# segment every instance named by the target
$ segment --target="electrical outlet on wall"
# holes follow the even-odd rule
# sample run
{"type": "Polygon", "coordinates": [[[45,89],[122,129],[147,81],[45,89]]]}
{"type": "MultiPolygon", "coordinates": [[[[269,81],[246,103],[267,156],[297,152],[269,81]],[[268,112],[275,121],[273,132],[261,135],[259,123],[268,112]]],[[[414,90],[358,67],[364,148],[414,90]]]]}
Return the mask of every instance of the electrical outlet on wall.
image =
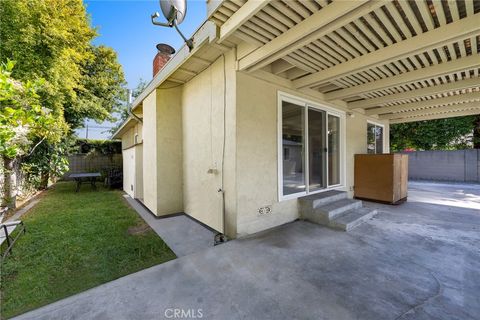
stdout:
{"type": "Polygon", "coordinates": [[[217,164],[218,163],[214,162],[213,166],[208,169],[207,173],[210,174],[218,174],[217,164]]]}
{"type": "Polygon", "coordinates": [[[261,216],[262,216],[272,213],[272,206],[270,205],[266,206],[265,206],[258,209],[258,215],[261,216]]]}

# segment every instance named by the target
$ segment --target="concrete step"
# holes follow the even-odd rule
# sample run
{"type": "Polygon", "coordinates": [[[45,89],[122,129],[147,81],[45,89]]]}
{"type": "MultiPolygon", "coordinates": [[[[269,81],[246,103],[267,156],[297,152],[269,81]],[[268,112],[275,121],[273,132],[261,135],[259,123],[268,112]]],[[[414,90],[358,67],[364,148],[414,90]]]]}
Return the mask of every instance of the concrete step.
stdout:
{"type": "Polygon", "coordinates": [[[348,194],[344,191],[332,190],[323,192],[303,197],[298,199],[301,208],[316,208],[323,205],[339,200],[347,198],[348,194]]]}
{"type": "Polygon", "coordinates": [[[358,208],[356,209],[350,210],[341,215],[338,216],[331,220],[328,225],[332,228],[341,230],[348,231],[352,229],[366,221],[370,219],[377,214],[377,210],[370,208],[358,208]]]}
{"type": "Polygon", "coordinates": [[[340,200],[326,204],[315,209],[315,213],[318,214],[323,215],[330,220],[350,210],[356,209],[362,207],[362,201],[358,200],[350,199],[342,199],[340,200]]]}
{"type": "Polygon", "coordinates": [[[337,201],[326,204],[313,209],[301,211],[303,218],[312,222],[324,225],[328,225],[331,220],[347,211],[360,208],[362,207],[362,202],[358,200],[346,199],[342,199],[337,201]]]}

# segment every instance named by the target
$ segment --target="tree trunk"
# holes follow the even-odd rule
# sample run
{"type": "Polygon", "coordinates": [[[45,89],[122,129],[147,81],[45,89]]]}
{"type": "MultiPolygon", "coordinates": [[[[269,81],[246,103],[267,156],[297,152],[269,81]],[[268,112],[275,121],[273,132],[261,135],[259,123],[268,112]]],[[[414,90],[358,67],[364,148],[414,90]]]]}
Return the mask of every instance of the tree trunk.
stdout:
{"type": "Polygon", "coordinates": [[[474,128],[473,139],[473,143],[474,149],[480,149],[480,115],[477,115],[474,119],[474,128]]]}
{"type": "Polygon", "coordinates": [[[49,172],[47,171],[42,171],[41,176],[40,187],[38,187],[42,190],[47,189],[49,180],[49,172]]]}
{"type": "Polygon", "coordinates": [[[1,205],[8,208],[15,208],[16,204],[16,196],[14,193],[15,189],[14,168],[14,159],[9,158],[7,157],[3,157],[3,171],[4,169],[3,175],[4,181],[2,190],[3,192],[3,196],[1,205]]]}

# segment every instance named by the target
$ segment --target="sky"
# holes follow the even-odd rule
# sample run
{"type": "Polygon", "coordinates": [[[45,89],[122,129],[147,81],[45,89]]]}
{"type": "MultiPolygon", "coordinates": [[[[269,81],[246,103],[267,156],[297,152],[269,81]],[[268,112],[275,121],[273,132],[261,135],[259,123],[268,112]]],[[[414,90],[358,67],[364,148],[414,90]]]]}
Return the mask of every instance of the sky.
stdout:
{"type": "MultiPolygon", "coordinates": [[[[164,20],[160,10],[159,1],[153,1],[98,0],[84,0],[91,21],[91,25],[96,28],[99,36],[92,42],[97,45],[105,45],[111,47],[117,52],[119,61],[123,68],[129,88],[135,88],[141,78],[149,82],[152,78],[152,61],[157,51],[155,45],[159,43],[166,43],[178,50],[183,44],[183,40],[174,28],[170,28],[155,26],[151,23],[150,15],[156,11],[160,12],[159,22],[164,20]]],[[[179,27],[187,38],[192,35],[206,18],[206,0],[187,0],[187,12],[185,20],[179,27]]],[[[108,122],[99,124],[92,121],[87,121],[88,127],[88,138],[97,139],[104,139],[109,137],[108,128],[114,125],[108,122]]],[[[79,137],[86,138],[86,129],[81,129],[76,131],[79,137]]]]}

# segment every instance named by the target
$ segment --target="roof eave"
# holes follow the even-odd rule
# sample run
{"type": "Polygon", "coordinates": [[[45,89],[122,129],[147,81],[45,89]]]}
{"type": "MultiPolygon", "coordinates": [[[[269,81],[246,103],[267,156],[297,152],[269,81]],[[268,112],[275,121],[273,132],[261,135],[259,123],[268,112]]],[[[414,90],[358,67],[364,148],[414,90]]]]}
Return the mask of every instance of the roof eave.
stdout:
{"type": "Polygon", "coordinates": [[[211,43],[218,38],[218,27],[211,21],[205,21],[195,33],[192,38],[194,45],[191,51],[185,43],[177,52],[157,74],[144,90],[132,103],[132,110],[134,110],[141,104],[144,99],[164,82],[179,68],[202,47],[206,44],[211,43]]]}

